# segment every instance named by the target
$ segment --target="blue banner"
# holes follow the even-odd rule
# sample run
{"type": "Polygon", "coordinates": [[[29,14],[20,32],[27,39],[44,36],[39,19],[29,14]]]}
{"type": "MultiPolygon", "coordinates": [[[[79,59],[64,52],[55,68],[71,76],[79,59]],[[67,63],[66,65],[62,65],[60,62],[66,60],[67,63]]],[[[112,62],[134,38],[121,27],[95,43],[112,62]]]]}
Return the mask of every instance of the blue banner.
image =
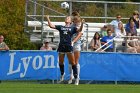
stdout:
{"type": "Polygon", "coordinates": [[[48,52],[42,51],[7,51],[3,51],[1,52],[0,53],[0,79],[3,80],[20,79],[28,80],[27,79],[31,80],[38,79],[36,80],[43,79],[57,79],[57,71],[59,71],[55,68],[59,68],[57,66],[57,52],[52,52],[46,51],[48,52]]]}
{"type": "Polygon", "coordinates": [[[81,65],[81,69],[80,78],[84,80],[98,80],[121,81],[140,81],[140,54],[136,54],[118,53],[103,53],[87,52],[83,52],[85,53],[81,53],[80,63],[81,65]]]}
{"type": "MultiPolygon", "coordinates": [[[[0,54],[0,80],[18,80],[41,80],[46,79],[57,80],[60,78],[60,74],[58,60],[58,53],[55,51],[22,51],[18,50],[20,51],[1,51],[0,54]]],[[[86,52],[81,52],[80,60],[79,60],[81,68],[80,75],[80,79],[83,80],[95,80],[124,81],[140,81],[140,54],[136,54],[116,53],[104,53],[86,52]]],[[[65,79],[69,79],[68,61],[66,56],[65,61],[65,70],[66,76],[65,74],[65,79]]]]}

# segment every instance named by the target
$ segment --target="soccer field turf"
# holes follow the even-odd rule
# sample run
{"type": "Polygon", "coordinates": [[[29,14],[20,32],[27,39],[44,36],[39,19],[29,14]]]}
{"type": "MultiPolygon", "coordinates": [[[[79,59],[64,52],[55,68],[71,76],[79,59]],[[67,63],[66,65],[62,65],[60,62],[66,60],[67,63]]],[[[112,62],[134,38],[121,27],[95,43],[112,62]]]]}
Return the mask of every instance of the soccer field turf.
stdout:
{"type": "Polygon", "coordinates": [[[123,85],[117,84],[119,85],[111,84],[81,84],[77,86],[72,84],[71,85],[65,84],[45,84],[29,83],[17,83],[11,82],[9,83],[5,82],[0,84],[0,93],[140,93],[140,85],[132,85],[128,84],[130,85],[124,84],[123,85]]]}

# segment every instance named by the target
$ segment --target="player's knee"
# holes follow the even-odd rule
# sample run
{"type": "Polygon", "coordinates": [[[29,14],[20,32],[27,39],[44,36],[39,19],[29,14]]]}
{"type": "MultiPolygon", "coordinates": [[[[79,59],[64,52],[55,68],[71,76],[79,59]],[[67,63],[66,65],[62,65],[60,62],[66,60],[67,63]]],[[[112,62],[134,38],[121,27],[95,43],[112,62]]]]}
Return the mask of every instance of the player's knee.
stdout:
{"type": "Polygon", "coordinates": [[[63,61],[59,61],[59,64],[62,65],[65,63],[63,61]]]}
{"type": "Polygon", "coordinates": [[[75,62],[70,62],[71,65],[75,65],[75,62]]]}

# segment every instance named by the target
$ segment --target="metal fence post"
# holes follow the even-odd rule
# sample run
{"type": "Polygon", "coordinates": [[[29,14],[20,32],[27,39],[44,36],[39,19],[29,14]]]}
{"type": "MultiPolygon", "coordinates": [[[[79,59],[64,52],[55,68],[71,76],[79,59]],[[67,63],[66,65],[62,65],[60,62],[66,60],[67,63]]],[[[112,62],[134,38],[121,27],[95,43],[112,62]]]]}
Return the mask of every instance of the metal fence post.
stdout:
{"type": "Polygon", "coordinates": [[[85,24],[87,28],[86,29],[86,41],[87,39],[86,44],[86,51],[88,51],[88,24],[85,24]]]}
{"type": "Polygon", "coordinates": [[[28,31],[27,30],[27,20],[28,10],[27,12],[28,6],[28,0],[26,0],[25,3],[25,19],[24,28],[24,32],[28,31]]]}
{"type": "MultiPolygon", "coordinates": [[[[105,12],[104,16],[107,17],[108,16],[107,13],[107,3],[104,3],[104,14],[105,12]]],[[[105,24],[107,22],[107,18],[105,18],[105,24]]]]}
{"type": "MultiPolygon", "coordinates": [[[[37,1],[35,0],[34,1],[34,6],[33,15],[36,15],[36,5],[37,1]]],[[[33,17],[36,18],[36,16],[33,17]]]]}
{"type": "Polygon", "coordinates": [[[114,39],[113,40],[113,52],[116,52],[116,43],[114,39]]]}
{"type": "Polygon", "coordinates": [[[69,15],[73,14],[72,13],[72,1],[70,1],[69,4],[69,15]]]}
{"type": "Polygon", "coordinates": [[[124,40],[125,38],[125,48],[124,52],[127,52],[127,46],[128,44],[127,39],[129,38],[125,37],[124,40]]]}
{"type": "Polygon", "coordinates": [[[41,41],[43,44],[43,36],[44,26],[44,22],[43,24],[44,20],[44,7],[42,5],[42,15],[41,28],[41,41]]]}

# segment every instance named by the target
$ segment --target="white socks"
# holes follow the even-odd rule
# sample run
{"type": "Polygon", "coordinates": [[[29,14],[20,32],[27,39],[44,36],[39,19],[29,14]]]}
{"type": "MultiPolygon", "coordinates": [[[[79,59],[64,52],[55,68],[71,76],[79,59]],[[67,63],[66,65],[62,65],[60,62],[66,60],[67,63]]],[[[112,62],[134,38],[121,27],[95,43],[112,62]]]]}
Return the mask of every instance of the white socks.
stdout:
{"type": "Polygon", "coordinates": [[[69,64],[69,69],[70,75],[70,79],[73,79],[74,78],[73,73],[72,66],[73,65],[69,64]]]}
{"type": "Polygon", "coordinates": [[[78,62],[77,67],[77,76],[79,80],[80,78],[80,64],[78,62]]]}
{"type": "MultiPolygon", "coordinates": [[[[70,79],[73,79],[74,78],[73,73],[72,66],[73,65],[69,64],[69,69],[70,75],[70,79]]],[[[80,73],[80,64],[78,62],[77,67],[77,76],[80,80],[80,75],[79,77],[80,73]]]]}

